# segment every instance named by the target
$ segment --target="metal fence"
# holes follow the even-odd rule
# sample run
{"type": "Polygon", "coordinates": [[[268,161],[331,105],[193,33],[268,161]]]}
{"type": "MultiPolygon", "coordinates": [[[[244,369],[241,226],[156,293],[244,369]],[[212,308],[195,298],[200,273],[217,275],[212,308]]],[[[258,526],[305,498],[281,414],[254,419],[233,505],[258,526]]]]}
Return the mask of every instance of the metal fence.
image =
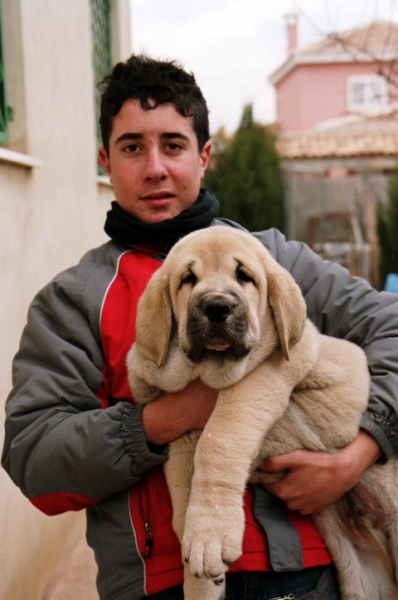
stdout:
{"type": "Polygon", "coordinates": [[[7,126],[7,108],[5,86],[5,75],[4,60],[2,40],[2,30],[1,7],[1,0],[0,3],[0,143],[5,143],[8,141],[7,126]]]}
{"type": "Polygon", "coordinates": [[[331,179],[326,176],[286,171],[285,178],[288,222],[286,226],[288,237],[306,242],[324,258],[338,262],[349,269],[352,273],[366,278],[374,285],[378,286],[378,249],[376,229],[376,207],[379,202],[386,203],[388,196],[388,175],[381,173],[376,174],[360,173],[339,179],[331,179]]]}

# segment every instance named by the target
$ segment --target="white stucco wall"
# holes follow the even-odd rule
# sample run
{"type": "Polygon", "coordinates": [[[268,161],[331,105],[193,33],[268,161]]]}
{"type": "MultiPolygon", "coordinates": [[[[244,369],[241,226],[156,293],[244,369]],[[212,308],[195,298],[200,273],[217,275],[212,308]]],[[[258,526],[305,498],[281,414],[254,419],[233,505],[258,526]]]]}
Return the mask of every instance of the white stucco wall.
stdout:
{"type": "MultiPolygon", "coordinates": [[[[20,158],[37,166],[24,166],[19,159],[10,162],[6,149],[0,147],[0,278],[1,282],[0,339],[0,408],[2,421],[5,400],[11,386],[11,360],[17,349],[28,306],[35,293],[59,271],[77,262],[86,250],[106,240],[102,228],[109,201],[113,198],[111,188],[97,182],[90,10],[90,0],[2,0],[2,6],[8,99],[14,110],[14,122],[10,124],[10,148],[25,154],[20,158]]],[[[4,472],[0,469],[0,598],[6,600],[53,600],[48,591],[61,563],[67,569],[69,555],[84,532],[84,514],[67,514],[52,518],[46,517],[33,508],[4,472]]],[[[128,9],[130,0],[115,0],[116,14],[124,13],[123,25],[129,28],[128,9]]],[[[125,29],[118,47],[119,58],[126,58],[130,52],[129,36],[125,29]]],[[[0,444],[3,444],[3,427],[0,428],[0,444]]]]}

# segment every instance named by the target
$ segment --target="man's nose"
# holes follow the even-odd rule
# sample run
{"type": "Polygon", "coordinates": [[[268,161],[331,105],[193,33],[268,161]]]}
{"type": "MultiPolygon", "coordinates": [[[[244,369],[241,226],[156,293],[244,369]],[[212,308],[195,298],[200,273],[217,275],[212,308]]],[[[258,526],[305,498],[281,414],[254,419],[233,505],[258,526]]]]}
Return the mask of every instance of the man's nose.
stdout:
{"type": "Polygon", "coordinates": [[[165,160],[161,152],[157,149],[151,149],[148,153],[145,168],[145,177],[148,179],[161,179],[165,177],[167,173],[167,170],[165,164],[165,160]]]}

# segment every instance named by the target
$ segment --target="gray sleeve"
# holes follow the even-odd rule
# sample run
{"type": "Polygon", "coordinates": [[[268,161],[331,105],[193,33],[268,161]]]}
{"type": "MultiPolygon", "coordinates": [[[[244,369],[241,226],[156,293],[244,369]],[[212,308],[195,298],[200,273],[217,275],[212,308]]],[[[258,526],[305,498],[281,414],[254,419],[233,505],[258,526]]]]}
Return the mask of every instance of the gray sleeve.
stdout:
{"type": "Polygon", "coordinates": [[[48,495],[72,495],[85,499],[102,499],[132,485],[149,469],[165,460],[164,453],[151,452],[145,440],[141,419],[141,408],[127,401],[103,409],[96,393],[102,382],[103,357],[100,346],[80,296],[67,279],[70,275],[53,281],[36,298],[30,307],[27,324],[13,366],[13,389],[6,403],[6,427],[2,463],[13,480],[30,499],[48,495]]]}
{"type": "Polygon", "coordinates": [[[275,229],[260,234],[256,234],[280,264],[291,272],[302,291],[307,304],[308,316],[317,326],[322,333],[350,340],[363,348],[366,353],[371,376],[371,389],[368,410],[363,417],[362,425],[378,442],[387,458],[398,452],[398,295],[374,290],[365,280],[353,276],[344,268],[334,263],[322,260],[303,243],[288,241],[275,229]]]}

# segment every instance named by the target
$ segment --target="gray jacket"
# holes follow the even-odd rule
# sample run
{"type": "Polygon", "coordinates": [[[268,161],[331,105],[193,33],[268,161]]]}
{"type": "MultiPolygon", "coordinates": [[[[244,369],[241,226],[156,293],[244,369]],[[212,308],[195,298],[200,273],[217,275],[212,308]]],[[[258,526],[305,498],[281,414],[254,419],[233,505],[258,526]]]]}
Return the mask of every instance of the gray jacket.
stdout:
{"type": "MultiPolygon", "coordinates": [[[[102,598],[122,600],[140,598],[146,588],[144,561],[137,547],[137,536],[132,534],[126,490],[141,480],[144,474],[166,461],[165,449],[152,447],[146,443],[141,422],[141,409],[122,396],[102,410],[101,397],[106,400],[106,351],[101,333],[104,302],[111,286],[119,276],[122,259],[133,259],[131,251],[112,242],[88,253],[77,266],[59,275],[40,292],[32,304],[13,370],[14,386],[6,405],[6,430],[2,464],[16,484],[37,506],[49,514],[88,506],[88,536],[101,565],[99,583],[102,598]]],[[[256,234],[281,265],[289,270],[301,288],[307,304],[309,317],[323,333],[347,339],[363,347],[367,355],[372,381],[368,412],[363,415],[362,426],[378,441],[386,460],[398,451],[398,295],[376,291],[364,280],[352,277],[343,267],[321,260],[304,244],[287,240],[275,229],[256,234]]],[[[133,270],[127,277],[139,278],[138,270],[133,270]]],[[[236,225],[227,221],[215,220],[215,224],[236,225]]],[[[149,271],[142,276],[147,279],[149,271]]]]}

